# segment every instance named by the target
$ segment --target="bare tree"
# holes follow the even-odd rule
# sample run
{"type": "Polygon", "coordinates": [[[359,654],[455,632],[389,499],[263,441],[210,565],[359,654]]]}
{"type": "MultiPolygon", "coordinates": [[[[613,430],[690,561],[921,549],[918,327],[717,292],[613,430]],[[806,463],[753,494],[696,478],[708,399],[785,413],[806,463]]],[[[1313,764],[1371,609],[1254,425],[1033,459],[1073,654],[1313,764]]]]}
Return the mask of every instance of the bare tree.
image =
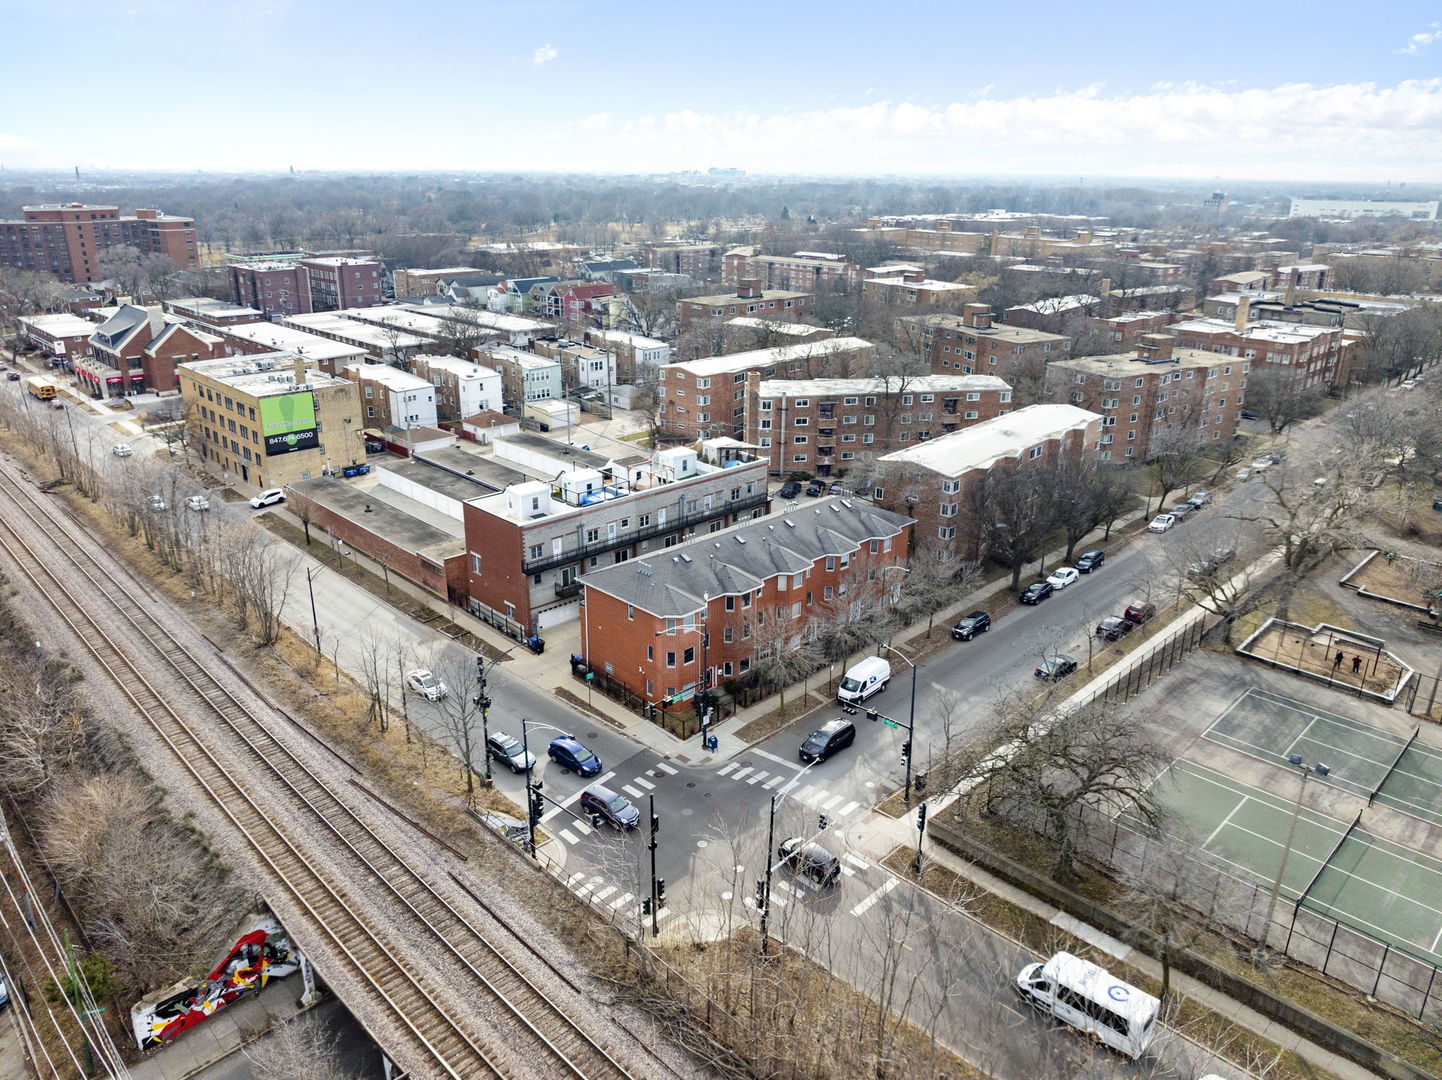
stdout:
{"type": "Polygon", "coordinates": [[[450,647],[432,668],[448,689],[448,693],[436,703],[436,713],[440,722],[442,740],[459,762],[464,777],[468,804],[474,803],[477,774],[484,771],[486,750],[483,732],[483,712],[473,691],[475,674],[474,654],[450,647]]]}
{"type": "Polygon", "coordinates": [[[246,1046],[242,1051],[250,1067],[252,1080],[349,1080],[353,1075],[342,1068],[337,1047],[338,1033],[327,1032],[318,1016],[312,1012],[299,1015],[280,1024],[260,1039],[246,1046]]]}
{"type": "Polygon", "coordinates": [[[803,639],[801,631],[791,621],[789,609],[778,608],[766,613],[758,606],[755,610],[756,625],[752,633],[754,656],[751,672],[759,685],[776,689],[780,696],[780,706],[784,713],[786,687],[816,669],[820,662],[817,647],[813,641],[803,639]]]}
{"type": "Polygon", "coordinates": [[[1322,388],[1304,386],[1298,375],[1280,368],[1254,365],[1248,377],[1245,398],[1246,407],[1267,422],[1273,435],[1280,435],[1294,423],[1317,415],[1326,404],[1326,395],[1322,388]]]}
{"type": "Polygon", "coordinates": [[[1158,498],[1157,513],[1163,512],[1169,495],[1190,485],[1200,476],[1203,465],[1203,447],[1195,427],[1191,423],[1181,422],[1154,432],[1150,447],[1151,457],[1148,466],[1158,498]]]}
{"type": "Polygon", "coordinates": [[[979,531],[981,552],[1012,571],[1012,589],[1018,586],[1022,570],[1038,556],[1056,523],[1045,488],[1028,468],[1003,466],[987,470],[979,482],[971,486],[968,497],[970,514],[979,531]]]}

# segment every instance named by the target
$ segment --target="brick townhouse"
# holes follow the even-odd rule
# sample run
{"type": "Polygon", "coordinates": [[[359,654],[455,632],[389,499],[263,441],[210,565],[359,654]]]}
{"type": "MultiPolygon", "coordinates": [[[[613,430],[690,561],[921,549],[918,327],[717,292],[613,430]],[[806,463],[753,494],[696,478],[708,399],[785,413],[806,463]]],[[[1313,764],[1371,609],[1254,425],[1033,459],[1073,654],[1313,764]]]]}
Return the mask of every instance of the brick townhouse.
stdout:
{"type": "Polygon", "coordinates": [[[137,209],[133,216],[122,216],[117,206],[70,203],[23,206],[21,220],[0,221],[0,266],[54,274],[63,281],[84,284],[103,279],[99,264],[113,246],[130,246],[145,254],[168,257],[180,269],[192,269],[199,266],[194,218],[166,214],[156,209],[137,209]]]}
{"type": "Polygon", "coordinates": [[[214,359],[226,355],[224,343],[218,336],[189,325],[176,317],[166,315],[159,306],[123,305],[92,331],[89,355],[74,363],[74,373],[90,394],[98,398],[144,390],[157,393],[175,392],[179,388],[176,371],[177,364],[214,359]]]}
{"type": "Polygon", "coordinates": [[[577,616],[582,576],[766,513],[768,504],[765,462],[724,439],[706,441],[699,451],[683,446],[617,460],[533,434],[494,439],[496,460],[533,478],[493,495],[464,503],[464,525],[470,560],[468,591],[471,611],[531,633],[577,616]]]}
{"type": "Polygon", "coordinates": [[[994,324],[990,306],[982,304],[967,304],[961,315],[943,313],[904,317],[897,321],[902,339],[926,358],[934,374],[956,373],[996,375],[1012,385],[1020,403],[1032,403],[1040,398],[1047,364],[1068,354],[1071,339],[1062,335],[1020,327],[994,324]]]}
{"type": "Polygon", "coordinates": [[[90,339],[97,325],[94,321],[67,312],[53,314],[44,314],[22,317],[19,322],[22,331],[31,342],[54,357],[63,358],[71,362],[90,356],[90,339]]]}
{"type": "Polygon", "coordinates": [[[651,382],[655,380],[657,369],[670,361],[671,347],[666,342],[630,332],[617,330],[587,329],[584,334],[585,344],[613,353],[615,360],[615,380],[620,383],[651,382]]]}
{"type": "Polygon", "coordinates": [[[589,667],[655,705],[689,701],[696,690],[718,686],[751,673],[760,651],[791,648],[815,636],[828,620],[864,616],[863,598],[883,580],[882,568],[907,564],[910,518],[855,500],[836,497],[744,523],[623,565],[586,576],[581,643],[589,667]]]}
{"type": "Polygon", "coordinates": [[[1230,323],[1219,319],[1192,319],[1174,323],[1167,331],[1176,336],[1179,347],[1228,355],[1252,362],[1253,370],[1268,368],[1288,373],[1298,380],[1299,388],[1339,389],[1345,385],[1352,360],[1352,342],[1343,328],[1267,320],[1251,321],[1250,302],[1244,294],[1239,300],[1234,320],[1230,323]]]}
{"type": "Polygon", "coordinates": [[[658,424],[670,436],[690,440],[717,435],[740,436],[745,431],[745,405],[747,374],[754,372],[768,379],[791,378],[858,377],[864,374],[872,352],[871,344],[860,338],[842,337],[668,364],[659,368],[658,399],[658,424]]]}
{"type": "Polygon", "coordinates": [[[393,427],[403,429],[434,427],[437,423],[436,388],[425,379],[387,364],[367,360],[359,364],[348,364],[343,371],[343,377],[359,385],[366,427],[383,429],[393,427]]]}
{"type": "Polygon", "coordinates": [[[723,258],[722,281],[726,284],[739,286],[748,280],[755,280],[762,288],[814,292],[825,290],[854,291],[862,280],[862,269],[839,254],[820,252],[797,252],[789,256],[758,255],[754,247],[743,246],[727,251],[723,258]]]}
{"type": "Polygon", "coordinates": [[[1244,394],[1249,363],[1223,354],[1176,347],[1176,338],[1166,334],[1149,334],[1130,352],[1057,361],[1048,370],[1052,401],[1071,403],[1103,416],[1098,455],[1101,461],[1148,460],[1154,453],[1154,439],[1181,428],[1192,428],[1203,441],[1216,442],[1233,437],[1244,394]]]}
{"type": "Polygon", "coordinates": [[[683,333],[697,326],[723,323],[738,316],[754,316],[780,321],[790,321],[811,316],[814,294],[793,291],[764,289],[756,279],[745,279],[738,285],[734,294],[721,294],[686,298],[676,301],[679,330],[683,333]]]}
{"type": "Polygon", "coordinates": [[[823,477],[846,472],[862,453],[885,453],[910,443],[923,441],[1005,414],[1011,410],[1011,387],[993,375],[938,375],[868,379],[764,380],[753,372],[748,375],[745,441],[762,449],[772,473],[812,473],[823,477]]]}
{"type": "Polygon", "coordinates": [[[978,291],[975,286],[928,279],[923,268],[909,264],[868,268],[860,287],[863,301],[902,307],[947,309],[960,307],[978,291]]]}
{"type": "Polygon", "coordinates": [[[883,507],[912,515],[917,521],[913,543],[918,552],[927,551],[943,561],[978,558],[983,535],[982,524],[971,510],[977,487],[992,468],[1027,469],[1054,463],[1064,458],[1078,462],[1095,456],[1103,417],[1071,404],[1032,405],[1001,417],[878,458],[873,500],[883,507]]]}

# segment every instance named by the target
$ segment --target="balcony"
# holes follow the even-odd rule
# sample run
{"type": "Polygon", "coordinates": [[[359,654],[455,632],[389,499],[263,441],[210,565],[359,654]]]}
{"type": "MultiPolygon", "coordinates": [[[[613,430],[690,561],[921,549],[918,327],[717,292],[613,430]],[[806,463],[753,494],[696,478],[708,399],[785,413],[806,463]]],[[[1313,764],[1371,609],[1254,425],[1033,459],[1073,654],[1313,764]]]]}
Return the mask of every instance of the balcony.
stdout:
{"type": "Polygon", "coordinates": [[[764,505],[770,497],[762,491],[752,495],[730,500],[716,499],[710,509],[699,509],[692,513],[669,516],[665,522],[655,521],[650,525],[590,543],[522,562],[522,571],[527,574],[536,574],[554,568],[579,562],[587,558],[619,549],[655,537],[764,505]]]}
{"type": "Polygon", "coordinates": [[[582,584],[580,580],[575,580],[568,582],[557,582],[554,586],[554,591],[557,598],[565,599],[579,595],[582,588],[582,584]]]}

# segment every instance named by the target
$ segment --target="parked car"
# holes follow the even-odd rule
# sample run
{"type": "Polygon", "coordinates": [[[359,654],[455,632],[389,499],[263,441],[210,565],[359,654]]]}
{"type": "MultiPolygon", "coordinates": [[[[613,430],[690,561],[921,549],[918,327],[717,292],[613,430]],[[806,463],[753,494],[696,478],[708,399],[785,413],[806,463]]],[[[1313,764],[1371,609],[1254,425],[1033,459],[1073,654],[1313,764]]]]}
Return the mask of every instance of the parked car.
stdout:
{"type": "Polygon", "coordinates": [[[1019,603],[1026,605],[1035,605],[1040,603],[1051,596],[1056,588],[1048,581],[1038,581],[1030,584],[1018,597],[1019,603]]]}
{"type": "Polygon", "coordinates": [[[1055,590],[1060,591],[1079,579],[1079,571],[1072,567],[1059,567],[1050,574],[1046,580],[1055,590]]]}
{"type": "Polygon", "coordinates": [[[798,481],[790,480],[782,485],[778,492],[778,497],[785,500],[791,500],[796,498],[800,493],[802,489],[801,485],[798,481]]]}
{"type": "Polygon", "coordinates": [[[1229,548],[1219,548],[1203,559],[1190,565],[1187,570],[1188,576],[1194,579],[1202,578],[1213,573],[1234,559],[1236,554],[1234,550],[1229,548]]]}
{"type": "Polygon", "coordinates": [[[1241,468],[1235,474],[1235,479],[1242,482],[1249,480],[1253,474],[1254,470],[1247,468],[1241,468]]]}
{"type": "Polygon", "coordinates": [[[168,509],[168,502],[159,494],[150,495],[147,501],[147,507],[152,511],[160,512],[168,509]]]}
{"type": "Polygon", "coordinates": [[[562,768],[573,771],[582,776],[593,776],[601,773],[602,765],[600,758],[569,734],[553,738],[548,749],[548,757],[562,768]]]}
{"type": "Polygon", "coordinates": [[[111,452],[113,456],[120,458],[128,457],[133,455],[133,448],[126,444],[117,444],[112,447],[111,452]]]}
{"type": "Polygon", "coordinates": [[[1135,624],[1139,625],[1146,622],[1156,614],[1156,607],[1154,603],[1143,601],[1137,601],[1128,605],[1123,613],[1123,617],[1135,624]]]}
{"type": "Polygon", "coordinates": [[[977,635],[988,631],[992,620],[986,611],[974,611],[960,619],[951,631],[952,637],[960,641],[970,640],[977,635]]]}
{"type": "Polygon", "coordinates": [[[833,885],[841,873],[841,866],[838,858],[819,844],[805,841],[799,837],[792,837],[784,840],[778,845],[777,856],[781,863],[797,874],[809,878],[822,888],[833,885]]]}
{"type": "Polygon", "coordinates": [[[1211,502],[1211,492],[1203,489],[1193,493],[1187,501],[1196,509],[1201,509],[1211,502]]]}
{"type": "Polygon", "coordinates": [[[405,675],[406,686],[412,691],[419,694],[432,702],[441,700],[447,697],[449,692],[444,682],[439,679],[428,669],[415,669],[405,675]]]}
{"type": "Polygon", "coordinates": [[[1238,413],[1240,418],[1246,420],[1256,420],[1260,418],[1258,412],[1247,410],[1242,410],[1238,413]]]}
{"type": "Polygon", "coordinates": [[[1185,502],[1174,505],[1167,512],[1174,518],[1176,523],[1180,523],[1186,520],[1196,509],[1190,502],[1185,502]]]}
{"type": "Polygon", "coordinates": [[[185,503],[187,509],[194,511],[201,512],[210,510],[210,504],[208,498],[203,495],[194,495],[186,498],[185,503]]]}
{"type": "Polygon", "coordinates": [[[1108,641],[1116,641],[1128,634],[1134,629],[1136,624],[1128,619],[1118,616],[1104,617],[1098,624],[1094,633],[1108,641]]]}
{"type": "Polygon", "coordinates": [[[1082,553],[1077,559],[1074,565],[1079,573],[1087,574],[1105,564],[1105,553],[1099,549],[1090,549],[1082,553]]]}
{"type": "Polygon", "coordinates": [[[2,977],[0,977],[0,1010],[3,1010],[10,1005],[10,998],[7,985],[2,977]]]}
{"type": "Polygon", "coordinates": [[[826,723],[808,736],[799,749],[800,760],[804,763],[823,762],[840,750],[852,744],[855,740],[856,730],[854,724],[842,718],[837,718],[826,723]]]}
{"type": "Polygon", "coordinates": [[[1176,519],[1173,515],[1169,514],[1159,514],[1150,522],[1147,528],[1150,532],[1160,533],[1170,530],[1176,523],[1176,519]]]}
{"type": "Polygon", "coordinates": [[[1250,466],[1253,471],[1262,471],[1270,467],[1276,463],[1276,459],[1271,456],[1263,456],[1251,462],[1250,466]]]}
{"type": "Polygon", "coordinates": [[[262,490],[248,502],[252,508],[261,508],[277,504],[285,501],[284,492],[278,488],[262,490]]]}
{"type": "Polygon", "coordinates": [[[806,486],[806,495],[813,497],[819,497],[826,493],[826,486],[824,482],[818,479],[814,479],[806,486]]]}
{"type": "Polygon", "coordinates": [[[11,370],[7,372],[6,377],[8,381],[19,381],[21,377],[20,372],[11,370]]]}
{"type": "Polygon", "coordinates": [[[534,757],[526,752],[522,742],[502,730],[489,733],[486,748],[487,756],[493,761],[498,761],[507,767],[514,773],[528,772],[534,765],[534,757]]]}
{"type": "Polygon", "coordinates": [[[625,797],[600,784],[594,784],[582,792],[579,801],[581,811],[588,816],[593,826],[598,827],[603,821],[620,830],[636,829],[641,817],[641,811],[625,797]]]}
{"type": "Polygon", "coordinates": [[[1057,681],[1074,672],[1077,667],[1077,660],[1067,655],[1058,654],[1047,658],[1034,670],[1034,674],[1037,678],[1053,682],[1057,681]]]}
{"type": "Polygon", "coordinates": [[[829,494],[833,496],[842,496],[847,494],[847,490],[843,483],[837,482],[833,482],[829,488],[829,494]]]}

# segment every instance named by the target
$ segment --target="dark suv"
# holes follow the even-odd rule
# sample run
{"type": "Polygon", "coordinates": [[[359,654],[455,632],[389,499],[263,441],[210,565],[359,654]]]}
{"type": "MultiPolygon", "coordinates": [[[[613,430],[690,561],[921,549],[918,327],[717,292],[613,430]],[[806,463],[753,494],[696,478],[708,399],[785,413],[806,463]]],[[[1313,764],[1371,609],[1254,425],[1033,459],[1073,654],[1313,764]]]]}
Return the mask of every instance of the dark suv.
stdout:
{"type": "Polygon", "coordinates": [[[1077,661],[1069,656],[1059,654],[1044,659],[1040,665],[1035,668],[1034,673],[1035,677],[1046,681],[1055,682],[1073,673],[1077,668],[1077,661]]]}
{"type": "Polygon", "coordinates": [[[1134,629],[1135,625],[1128,619],[1116,616],[1110,616],[1102,619],[1098,624],[1095,631],[1096,635],[1102,637],[1108,641],[1116,641],[1128,634],[1134,629]]]}
{"type": "Polygon", "coordinates": [[[800,760],[804,763],[823,762],[838,751],[852,744],[855,740],[856,730],[854,724],[844,719],[838,718],[828,722],[808,736],[801,746],[799,752],[800,760]]]}
{"type": "Polygon", "coordinates": [[[782,485],[778,492],[778,497],[782,499],[789,500],[795,499],[801,493],[801,485],[798,481],[790,480],[782,485]]]}
{"type": "Polygon", "coordinates": [[[1093,549],[1084,552],[1077,558],[1073,565],[1080,573],[1087,574],[1102,566],[1105,561],[1105,553],[1099,549],[1093,549]]]}
{"type": "Polygon", "coordinates": [[[826,493],[827,487],[823,481],[818,479],[814,479],[806,486],[806,495],[813,497],[820,497],[826,493]]]}
{"type": "Polygon", "coordinates": [[[604,821],[619,829],[627,830],[636,828],[641,816],[639,809],[624,797],[599,784],[594,784],[582,792],[579,801],[580,810],[588,816],[592,824],[598,827],[604,821]]]}
{"type": "Polygon", "coordinates": [[[797,874],[809,878],[822,888],[834,884],[841,872],[840,860],[819,844],[804,841],[797,836],[783,840],[778,846],[777,853],[778,859],[797,874]]]}
{"type": "Polygon", "coordinates": [[[1046,581],[1038,581],[1030,584],[1018,597],[1020,603],[1026,605],[1033,605],[1038,604],[1051,596],[1054,591],[1054,586],[1046,581]]]}
{"type": "Polygon", "coordinates": [[[514,773],[526,772],[534,763],[534,758],[526,752],[523,743],[503,731],[492,731],[487,738],[486,751],[491,759],[507,766],[514,773]]]}
{"type": "Polygon", "coordinates": [[[991,624],[990,615],[984,611],[975,611],[960,619],[958,623],[951,629],[951,634],[954,639],[961,641],[970,640],[976,635],[987,632],[991,624]]]}

